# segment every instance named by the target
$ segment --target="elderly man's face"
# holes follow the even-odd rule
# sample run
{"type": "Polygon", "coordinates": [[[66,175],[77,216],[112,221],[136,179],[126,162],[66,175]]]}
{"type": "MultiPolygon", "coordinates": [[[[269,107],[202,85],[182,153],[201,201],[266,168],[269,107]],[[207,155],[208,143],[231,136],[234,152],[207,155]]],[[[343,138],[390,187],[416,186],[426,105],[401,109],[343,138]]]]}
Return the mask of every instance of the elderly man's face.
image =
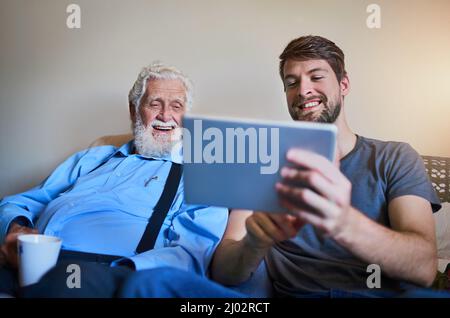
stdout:
{"type": "Polygon", "coordinates": [[[173,145],[180,139],[180,132],[178,128],[181,126],[181,121],[186,109],[186,89],[182,81],[175,79],[152,79],[148,81],[146,91],[143,97],[137,114],[130,107],[131,115],[133,122],[136,148],[139,153],[146,156],[164,156],[169,154],[173,145]]]}
{"type": "Polygon", "coordinates": [[[152,132],[153,136],[172,134],[175,127],[181,124],[182,117],[185,112],[186,96],[186,91],[182,81],[175,79],[169,79],[167,80],[151,80],[148,82],[146,92],[142,98],[139,110],[143,123],[146,126],[151,125],[153,129],[152,132]],[[166,123],[174,123],[171,125],[159,125],[154,123],[159,121],[166,123]]]}

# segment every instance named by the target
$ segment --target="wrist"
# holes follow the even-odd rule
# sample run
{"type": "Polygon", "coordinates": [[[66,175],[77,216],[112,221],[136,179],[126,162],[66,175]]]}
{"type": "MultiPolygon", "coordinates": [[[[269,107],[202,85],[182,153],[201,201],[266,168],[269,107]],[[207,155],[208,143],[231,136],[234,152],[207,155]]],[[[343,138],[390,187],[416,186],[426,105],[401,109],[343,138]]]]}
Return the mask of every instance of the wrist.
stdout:
{"type": "Polygon", "coordinates": [[[351,245],[353,240],[355,240],[356,236],[356,232],[359,226],[361,220],[360,218],[362,214],[354,208],[350,206],[346,214],[346,218],[336,232],[332,237],[339,245],[346,247],[351,245]]]}
{"type": "Polygon", "coordinates": [[[17,231],[21,229],[22,228],[32,228],[32,227],[29,221],[26,217],[15,217],[10,223],[8,228],[7,233],[12,233],[17,231]]]}
{"type": "Polygon", "coordinates": [[[8,231],[7,232],[8,234],[15,233],[19,232],[23,227],[23,226],[15,222],[11,222],[9,225],[8,231]]]}
{"type": "Polygon", "coordinates": [[[247,250],[258,253],[258,254],[263,253],[265,254],[272,246],[274,244],[270,244],[262,242],[256,238],[253,237],[247,233],[244,237],[242,241],[244,248],[247,250]]]}

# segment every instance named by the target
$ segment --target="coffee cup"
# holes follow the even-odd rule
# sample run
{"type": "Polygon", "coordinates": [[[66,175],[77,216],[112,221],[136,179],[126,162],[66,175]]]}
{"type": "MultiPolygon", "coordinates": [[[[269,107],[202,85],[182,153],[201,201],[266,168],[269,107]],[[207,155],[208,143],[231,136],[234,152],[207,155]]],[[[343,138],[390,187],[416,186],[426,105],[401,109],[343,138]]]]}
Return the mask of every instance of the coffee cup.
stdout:
{"type": "Polygon", "coordinates": [[[24,234],[18,236],[18,243],[19,279],[19,283],[22,287],[36,283],[41,279],[43,275],[56,265],[61,247],[61,239],[56,237],[38,234],[24,234]]]}

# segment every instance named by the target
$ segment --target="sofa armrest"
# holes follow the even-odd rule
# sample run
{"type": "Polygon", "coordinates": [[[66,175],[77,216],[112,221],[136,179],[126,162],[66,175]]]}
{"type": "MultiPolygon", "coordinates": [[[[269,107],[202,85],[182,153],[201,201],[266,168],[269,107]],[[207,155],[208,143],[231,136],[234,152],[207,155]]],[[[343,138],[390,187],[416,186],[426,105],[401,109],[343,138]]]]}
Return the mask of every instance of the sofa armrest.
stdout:
{"type": "Polygon", "coordinates": [[[89,145],[89,148],[94,147],[106,145],[112,145],[118,147],[122,146],[125,143],[133,139],[133,135],[131,134],[121,134],[119,135],[115,135],[103,136],[97,139],[89,145]]]}

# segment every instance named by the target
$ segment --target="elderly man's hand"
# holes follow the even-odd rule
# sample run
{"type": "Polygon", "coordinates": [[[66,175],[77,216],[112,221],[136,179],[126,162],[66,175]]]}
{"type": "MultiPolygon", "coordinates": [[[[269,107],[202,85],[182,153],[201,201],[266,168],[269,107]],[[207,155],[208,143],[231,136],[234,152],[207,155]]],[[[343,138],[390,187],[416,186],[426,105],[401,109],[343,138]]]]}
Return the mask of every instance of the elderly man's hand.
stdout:
{"type": "Polygon", "coordinates": [[[0,264],[2,265],[7,264],[14,269],[18,268],[17,241],[18,236],[22,234],[36,234],[39,232],[35,229],[24,226],[22,226],[16,223],[12,223],[9,230],[8,234],[5,238],[4,242],[0,247],[0,264]]]}
{"type": "Polygon", "coordinates": [[[290,149],[287,154],[287,160],[294,166],[282,168],[281,175],[283,179],[283,183],[277,183],[276,187],[280,196],[281,204],[302,220],[313,225],[320,230],[326,235],[336,238],[339,234],[343,232],[351,220],[351,214],[355,212],[351,205],[351,183],[340,171],[338,167],[338,163],[334,164],[330,162],[325,158],[316,154],[298,149],[290,149]]]}

